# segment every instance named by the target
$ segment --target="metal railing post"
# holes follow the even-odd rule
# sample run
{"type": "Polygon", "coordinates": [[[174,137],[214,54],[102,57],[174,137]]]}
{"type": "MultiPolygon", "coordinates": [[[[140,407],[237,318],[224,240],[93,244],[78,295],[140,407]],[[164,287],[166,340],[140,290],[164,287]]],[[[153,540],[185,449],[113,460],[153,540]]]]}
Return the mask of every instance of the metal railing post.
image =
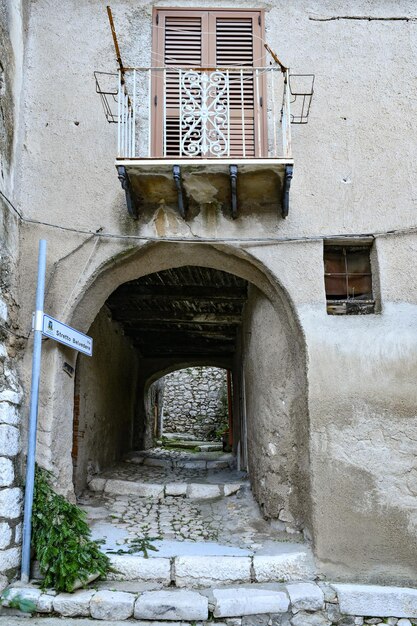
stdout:
{"type": "Polygon", "coordinates": [[[260,97],[259,84],[259,70],[255,68],[255,76],[256,98],[256,115],[257,119],[256,120],[257,135],[258,157],[262,156],[261,132],[261,113],[260,109],[261,105],[260,97]]]}
{"type": "Polygon", "coordinates": [[[283,122],[282,126],[283,134],[283,143],[284,157],[291,158],[292,151],[291,142],[291,129],[290,106],[290,93],[289,74],[289,70],[286,70],[285,75],[284,87],[285,89],[284,93],[283,122]],[[285,127],[284,124],[284,116],[285,118],[285,127]]]}
{"type": "Polygon", "coordinates": [[[119,69],[118,76],[118,111],[117,134],[117,153],[120,158],[121,155],[121,109],[122,111],[121,100],[122,96],[121,91],[121,72],[119,69]]]}
{"type": "Polygon", "coordinates": [[[166,92],[167,78],[166,74],[166,70],[164,67],[163,72],[163,156],[165,157],[167,153],[167,131],[166,124],[167,120],[166,109],[166,99],[167,95],[166,92]]]}
{"type": "Polygon", "coordinates": [[[133,71],[133,97],[132,120],[132,134],[131,153],[131,157],[135,157],[136,151],[135,144],[136,146],[136,68],[133,71]]]}

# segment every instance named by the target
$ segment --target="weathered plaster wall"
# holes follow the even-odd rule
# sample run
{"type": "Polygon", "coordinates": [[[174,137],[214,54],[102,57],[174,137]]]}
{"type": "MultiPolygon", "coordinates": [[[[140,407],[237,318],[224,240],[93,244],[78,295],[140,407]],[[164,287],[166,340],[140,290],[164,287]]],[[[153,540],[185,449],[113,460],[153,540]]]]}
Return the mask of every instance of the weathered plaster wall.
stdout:
{"type": "Polygon", "coordinates": [[[89,334],[93,337],[94,347],[94,358],[79,355],[76,376],[76,393],[78,397],[79,411],[77,439],[77,450],[74,480],[76,491],[80,492],[85,486],[88,477],[104,469],[120,458],[123,454],[131,449],[132,443],[133,422],[136,398],[136,381],[138,361],[137,355],[130,343],[124,336],[120,325],[113,321],[107,309],[103,307],[91,327],[89,334]]]}
{"type": "Polygon", "coordinates": [[[292,332],[285,317],[275,309],[273,303],[254,287],[250,285],[248,301],[245,310],[245,322],[243,328],[243,364],[248,446],[249,472],[252,488],[265,517],[279,519],[282,523],[282,528],[302,530],[309,527],[309,473],[308,440],[309,431],[307,407],[305,399],[306,377],[299,338],[292,332]]]}
{"type": "Polygon", "coordinates": [[[207,367],[194,367],[174,372],[164,377],[162,396],[163,426],[162,433],[169,432],[188,433],[194,435],[196,439],[214,439],[219,438],[217,432],[222,425],[227,422],[227,395],[226,372],[220,369],[207,367]]]}
{"type": "Polygon", "coordinates": [[[383,306],[382,313],[365,319],[327,317],[320,321],[321,311],[304,308],[301,313],[307,339],[309,359],[309,401],[311,429],[312,494],[317,555],[328,575],[386,582],[394,577],[410,585],[416,576],[417,496],[416,487],[417,395],[415,381],[417,373],[417,324],[416,283],[412,268],[417,257],[417,248],[413,237],[378,239],[377,250],[383,306]],[[401,254],[406,249],[409,256],[401,254]]]}
{"type": "MultiPolygon", "coordinates": [[[[290,3],[280,0],[262,0],[255,5],[265,10],[266,41],[295,72],[312,72],[316,74],[315,92],[309,124],[293,128],[293,150],[295,165],[289,220],[284,221],[277,214],[249,213],[235,221],[209,205],[202,207],[186,225],[175,210],[160,208],[153,215],[134,223],[127,216],[123,193],[117,180],[114,165],[116,129],[105,122],[92,74],[95,69],[114,71],[116,67],[111,35],[104,5],[91,0],[82,4],[72,1],[57,7],[48,0],[32,2],[29,38],[24,166],[26,170],[20,197],[25,212],[29,217],[94,230],[102,226],[106,231],[161,236],[172,234],[190,236],[190,231],[201,236],[251,236],[327,235],[346,232],[361,233],[414,225],[414,203],[412,165],[417,130],[413,122],[414,103],[410,95],[415,78],[414,63],[416,49],[415,22],[403,20],[332,19],[318,22],[319,17],[337,18],[342,16],[409,17],[415,15],[415,3],[411,0],[383,0],[377,4],[364,0],[354,0],[348,7],[340,0],[318,0],[290,3]]],[[[115,0],[112,7],[123,59],[126,65],[150,66],[151,61],[152,8],[156,5],[166,6],[166,2],[115,0]]],[[[231,7],[229,1],[171,0],[170,6],[206,6],[231,7]]],[[[239,0],[232,7],[253,8],[253,0],[239,0]]]]}
{"type": "Polygon", "coordinates": [[[6,574],[9,578],[15,573],[20,561],[21,521],[21,502],[22,498],[20,458],[21,444],[20,434],[22,391],[16,367],[18,358],[25,346],[25,339],[19,334],[17,279],[16,267],[19,249],[18,217],[6,199],[14,200],[17,140],[19,124],[19,111],[21,100],[22,67],[24,48],[24,10],[19,0],[0,0],[0,192],[0,290],[0,593],[7,582],[6,574]]]}

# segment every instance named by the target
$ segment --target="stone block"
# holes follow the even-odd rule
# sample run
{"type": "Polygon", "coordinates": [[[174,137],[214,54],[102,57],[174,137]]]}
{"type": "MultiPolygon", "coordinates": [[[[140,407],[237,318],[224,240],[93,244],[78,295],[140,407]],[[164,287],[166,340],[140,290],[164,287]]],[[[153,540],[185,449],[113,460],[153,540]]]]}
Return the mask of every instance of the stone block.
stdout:
{"type": "Polygon", "coordinates": [[[110,572],[107,576],[108,580],[127,580],[150,581],[160,582],[168,586],[171,581],[171,569],[170,560],[167,558],[154,557],[146,559],[138,556],[122,555],[109,555],[114,572],[110,572]]]}
{"type": "Polygon", "coordinates": [[[90,480],[88,484],[88,488],[92,491],[97,492],[103,492],[105,488],[107,480],[102,478],[96,477],[95,477],[90,480]]]}
{"type": "Polygon", "coordinates": [[[299,552],[291,552],[275,555],[264,555],[254,556],[253,561],[255,576],[257,582],[283,582],[305,580],[309,580],[313,579],[315,575],[314,566],[312,559],[308,552],[300,550],[299,552]]]}
{"type": "Polygon", "coordinates": [[[20,423],[20,413],[18,409],[15,405],[8,402],[0,402],[0,424],[4,424],[17,425],[20,423]]]}
{"type": "Polygon", "coordinates": [[[161,484],[144,483],[113,479],[108,479],[104,489],[105,494],[106,493],[117,495],[133,495],[141,497],[149,497],[151,498],[160,499],[164,497],[164,486],[161,484]]]}
{"type": "Polygon", "coordinates": [[[4,589],[8,586],[8,578],[5,576],[0,574],[0,593],[2,593],[4,589]]]}
{"type": "Polygon", "coordinates": [[[8,487],[13,483],[14,479],[14,470],[12,461],[8,458],[0,457],[0,487],[8,487]]]}
{"type": "Polygon", "coordinates": [[[5,322],[7,322],[8,318],[8,308],[6,302],[2,299],[0,299],[0,321],[5,322]]]}
{"type": "Polygon", "coordinates": [[[20,439],[19,430],[15,427],[11,425],[7,424],[0,424],[0,456],[12,457],[17,455],[20,451],[20,439]]]}
{"type": "Polygon", "coordinates": [[[178,587],[184,587],[189,586],[193,587],[210,586],[220,584],[229,584],[250,582],[251,578],[251,560],[249,557],[217,556],[183,556],[175,558],[175,582],[178,587]]]}
{"type": "Polygon", "coordinates": [[[339,584],[333,584],[338,596],[341,614],[375,617],[386,617],[411,618],[417,617],[417,589],[408,588],[371,585],[339,584]]]}
{"type": "Polygon", "coordinates": [[[143,593],[135,603],[134,616],[136,619],[185,620],[206,620],[208,617],[208,599],[196,592],[187,590],[174,590],[172,591],[161,591],[147,592],[143,593]]]}
{"type": "Polygon", "coordinates": [[[187,484],[185,483],[167,483],[165,486],[165,496],[186,496],[187,490],[187,484]]]}
{"type": "Polygon", "coordinates": [[[41,594],[37,602],[37,611],[40,613],[51,613],[53,609],[53,604],[54,596],[52,596],[48,594],[41,594]]]}
{"type": "Polygon", "coordinates": [[[86,617],[90,615],[90,602],[96,591],[79,590],[73,593],[61,593],[53,598],[53,610],[64,617],[86,617]]]}
{"type": "Polygon", "coordinates": [[[12,537],[12,531],[8,523],[6,522],[0,522],[0,549],[2,550],[8,547],[11,541],[12,537]]]}
{"type": "Polygon", "coordinates": [[[13,405],[18,405],[21,403],[22,397],[22,392],[21,390],[17,391],[15,391],[8,389],[4,389],[4,390],[0,392],[0,403],[9,403],[13,405]]]}
{"type": "Polygon", "coordinates": [[[124,620],[130,618],[133,614],[135,599],[134,594],[118,591],[113,591],[103,590],[97,592],[91,600],[90,605],[90,613],[93,618],[103,620],[124,620]]]}
{"type": "Polygon", "coordinates": [[[8,607],[12,601],[18,598],[31,602],[33,602],[36,607],[42,593],[39,589],[32,587],[18,587],[12,587],[7,590],[7,597],[2,601],[3,606],[8,607]]]}
{"type": "Polygon", "coordinates": [[[11,519],[15,519],[21,515],[21,511],[22,493],[19,488],[8,488],[0,490],[0,510],[3,517],[7,517],[11,519]]]}
{"type": "Polygon", "coordinates": [[[308,613],[301,611],[293,616],[290,622],[291,626],[331,626],[331,621],[321,613],[308,613]]]}
{"type": "Polygon", "coordinates": [[[397,626],[412,626],[412,624],[410,620],[402,618],[397,622],[397,626]]]}
{"type": "Polygon", "coordinates": [[[330,603],[336,603],[337,601],[337,596],[336,592],[332,586],[330,584],[322,582],[318,582],[318,585],[322,591],[324,595],[324,598],[325,602],[330,603]]]}
{"type": "Polygon", "coordinates": [[[213,594],[215,602],[214,617],[227,617],[255,615],[274,613],[284,613],[288,610],[289,604],[288,596],[284,592],[267,589],[253,589],[244,587],[242,588],[214,589],[213,594]]]}
{"type": "Polygon", "coordinates": [[[196,499],[200,500],[220,498],[221,494],[219,485],[212,484],[208,484],[190,483],[187,488],[187,497],[190,499],[196,499]]]}
{"type": "Polygon", "coordinates": [[[20,548],[11,548],[4,550],[0,550],[0,571],[4,572],[10,569],[18,567],[20,563],[20,548]]]}
{"type": "Polygon", "coordinates": [[[290,598],[292,612],[295,612],[300,610],[317,611],[324,608],[324,595],[321,589],[315,583],[294,583],[286,585],[287,592],[290,598]]]}

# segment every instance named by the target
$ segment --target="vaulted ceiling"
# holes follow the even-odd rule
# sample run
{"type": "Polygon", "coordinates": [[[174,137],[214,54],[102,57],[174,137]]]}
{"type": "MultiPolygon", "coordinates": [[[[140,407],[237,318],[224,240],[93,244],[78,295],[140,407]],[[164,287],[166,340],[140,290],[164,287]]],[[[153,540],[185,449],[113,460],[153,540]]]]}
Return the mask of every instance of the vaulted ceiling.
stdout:
{"type": "Polygon", "coordinates": [[[232,356],[235,349],[237,333],[242,321],[242,310],[247,297],[247,281],[228,273],[204,267],[186,266],[148,275],[121,285],[108,299],[107,304],[111,311],[113,319],[122,325],[126,334],[143,357],[176,357],[183,359],[198,357],[225,357],[232,356]]]}

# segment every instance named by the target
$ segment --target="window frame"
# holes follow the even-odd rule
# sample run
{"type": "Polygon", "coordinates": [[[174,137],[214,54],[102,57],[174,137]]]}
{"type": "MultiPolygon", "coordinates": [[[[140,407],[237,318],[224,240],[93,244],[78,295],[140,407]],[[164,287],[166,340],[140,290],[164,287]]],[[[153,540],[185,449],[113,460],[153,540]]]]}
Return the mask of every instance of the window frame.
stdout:
{"type": "Polygon", "coordinates": [[[373,238],[365,237],[363,239],[327,240],[323,240],[323,261],[324,271],[323,273],[326,298],[326,309],[328,315],[358,315],[371,314],[375,313],[376,303],[374,289],[375,289],[371,258],[373,238]],[[357,297],[349,295],[349,276],[361,276],[370,278],[370,297],[365,297],[361,296],[357,297]],[[326,284],[326,277],[334,277],[332,276],[346,277],[346,297],[342,298],[337,298],[329,297],[326,284]],[[363,272],[349,272],[348,263],[349,252],[358,251],[366,251],[369,271],[363,272]],[[326,272],[326,251],[340,252],[344,257],[345,272],[326,272]]]}
{"type": "MultiPolygon", "coordinates": [[[[260,42],[255,45],[255,36],[253,39],[254,43],[253,48],[254,60],[259,62],[255,64],[256,68],[266,66],[266,50],[262,44],[265,40],[265,8],[240,8],[236,9],[223,7],[178,7],[154,6],[152,12],[152,34],[151,63],[152,67],[164,67],[164,49],[165,33],[159,17],[174,16],[180,13],[195,17],[207,13],[207,20],[208,33],[202,32],[202,46],[207,46],[210,55],[214,57],[213,44],[214,37],[209,37],[210,30],[218,14],[231,17],[245,14],[260,18],[259,31],[260,42]]],[[[171,157],[163,157],[162,142],[159,130],[163,126],[163,112],[162,107],[156,105],[161,89],[155,76],[151,76],[151,98],[152,106],[150,127],[151,131],[151,158],[173,158],[171,157]]],[[[259,91],[263,104],[255,106],[254,111],[255,120],[258,106],[260,110],[261,129],[260,136],[261,151],[258,155],[258,141],[254,139],[254,156],[246,158],[262,158],[268,154],[268,126],[266,77],[262,74],[259,79],[260,87],[259,91]]],[[[206,157],[196,156],[192,159],[201,159],[206,157]]],[[[184,158],[178,155],[174,158],[184,158]]]]}

